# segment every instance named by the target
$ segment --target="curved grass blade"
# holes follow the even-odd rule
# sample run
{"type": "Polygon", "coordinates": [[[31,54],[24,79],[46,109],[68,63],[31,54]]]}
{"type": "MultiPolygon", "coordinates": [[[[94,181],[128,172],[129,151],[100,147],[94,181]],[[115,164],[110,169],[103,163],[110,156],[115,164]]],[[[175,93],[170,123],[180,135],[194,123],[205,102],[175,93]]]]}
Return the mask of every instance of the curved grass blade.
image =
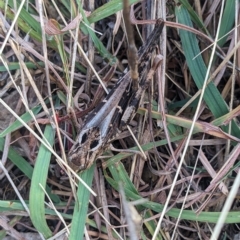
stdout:
{"type": "MultiPolygon", "coordinates": [[[[30,212],[30,217],[35,228],[41,233],[42,233],[45,238],[51,237],[52,233],[48,226],[46,222],[45,211],[45,194],[39,184],[45,188],[47,179],[49,166],[51,157],[51,152],[42,144],[41,144],[34,168],[32,179],[30,190],[29,204],[30,212]]],[[[50,145],[53,145],[55,133],[53,129],[50,125],[46,125],[45,132],[44,130],[44,135],[50,145]]]]}
{"type": "MultiPolygon", "coordinates": [[[[9,147],[8,158],[9,159],[11,160],[13,164],[17,166],[19,170],[23,172],[25,176],[27,176],[30,180],[32,177],[33,169],[31,165],[22,157],[11,147],[9,147]]],[[[51,190],[49,186],[47,186],[46,190],[48,194],[54,203],[58,203],[60,202],[60,198],[56,195],[51,193],[51,190]]],[[[0,138],[0,151],[3,151],[4,146],[4,142],[5,142],[4,138],[0,138]]]]}
{"type": "MultiPolygon", "coordinates": [[[[15,121],[15,122],[8,127],[1,133],[0,134],[0,138],[5,136],[10,133],[15,131],[23,126],[21,122],[18,120],[15,121]]],[[[26,123],[30,121],[31,119],[32,121],[32,116],[29,112],[25,112],[27,113],[24,113],[21,117],[22,120],[26,123]]],[[[33,114],[36,115],[39,113],[42,108],[41,106],[37,106],[33,108],[32,111],[33,114]]]]}
{"type": "MultiPolygon", "coordinates": [[[[180,37],[181,39],[182,45],[188,66],[195,83],[197,85],[198,89],[202,88],[205,77],[207,70],[201,55],[199,55],[200,51],[196,37],[193,33],[183,30],[179,30],[180,37]]],[[[216,86],[211,81],[205,90],[204,99],[207,105],[213,114],[216,119],[228,113],[228,108],[226,103],[223,99],[216,86]]],[[[182,6],[175,8],[176,15],[178,19],[179,23],[192,27],[192,23],[190,19],[189,15],[186,9],[182,6]]],[[[240,130],[235,121],[232,121],[232,128],[231,134],[235,136],[240,136],[240,130]]],[[[228,126],[222,126],[222,129],[226,132],[228,132],[228,126]]]]}
{"type": "MultiPolygon", "coordinates": [[[[72,222],[70,236],[69,240],[82,239],[83,239],[84,233],[85,224],[87,219],[88,205],[89,204],[90,192],[83,186],[79,184],[77,192],[77,198],[75,204],[72,222]]],[[[91,186],[94,172],[95,164],[93,164],[90,168],[82,173],[81,172],[81,177],[84,182],[89,186],[91,186]]]]}
{"type": "MultiPolygon", "coordinates": [[[[122,163],[118,163],[113,165],[108,168],[111,173],[112,178],[108,175],[106,170],[105,169],[104,173],[106,180],[110,183],[112,187],[118,191],[119,185],[118,181],[120,181],[124,184],[124,188],[126,196],[128,199],[133,201],[138,200],[143,198],[140,195],[135,193],[136,192],[131,190],[136,187],[132,184],[130,180],[125,179],[127,175],[126,171],[122,163]]],[[[180,218],[183,219],[195,221],[214,223],[216,223],[220,215],[220,212],[202,212],[199,214],[197,214],[193,211],[189,210],[185,210],[180,214],[181,209],[173,208],[166,213],[166,215],[174,218],[178,218],[180,216],[180,218]]],[[[144,202],[138,206],[147,210],[150,209],[156,212],[160,213],[163,209],[163,205],[155,202],[149,201],[142,201],[144,202]]],[[[240,223],[240,219],[239,216],[240,212],[239,211],[235,211],[233,212],[229,212],[225,221],[225,223],[240,223]]]]}

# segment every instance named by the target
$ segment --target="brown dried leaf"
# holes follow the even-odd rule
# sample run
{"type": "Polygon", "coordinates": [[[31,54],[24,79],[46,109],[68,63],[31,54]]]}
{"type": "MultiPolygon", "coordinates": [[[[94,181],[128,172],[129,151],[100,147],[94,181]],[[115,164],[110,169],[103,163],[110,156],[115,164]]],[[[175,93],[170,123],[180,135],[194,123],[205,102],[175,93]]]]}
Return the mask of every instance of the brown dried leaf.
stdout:
{"type": "MultiPolygon", "coordinates": [[[[61,29],[59,24],[55,19],[51,19],[47,22],[45,26],[45,30],[48,35],[58,35],[66,32],[73,29],[77,28],[79,25],[80,21],[82,21],[82,16],[83,15],[79,14],[68,24],[63,28],[61,29]]],[[[90,15],[90,12],[85,11],[85,15],[88,16],[90,15]]]]}

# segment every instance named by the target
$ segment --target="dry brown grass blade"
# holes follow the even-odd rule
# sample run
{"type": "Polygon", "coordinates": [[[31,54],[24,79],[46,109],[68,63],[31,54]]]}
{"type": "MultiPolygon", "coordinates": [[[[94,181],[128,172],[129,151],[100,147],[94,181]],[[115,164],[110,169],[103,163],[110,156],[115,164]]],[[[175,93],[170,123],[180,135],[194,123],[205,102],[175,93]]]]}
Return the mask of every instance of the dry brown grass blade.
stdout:
{"type": "MultiPolygon", "coordinates": [[[[136,196],[151,200],[151,207],[146,201],[135,206],[143,221],[143,225],[140,229],[143,238],[154,238],[158,233],[158,239],[182,238],[201,239],[210,238],[217,221],[216,213],[220,212],[231,193],[238,172],[239,148],[239,137],[222,131],[221,127],[230,125],[232,120],[239,120],[239,85],[236,61],[231,62],[234,55],[238,54],[239,40],[235,41],[233,34],[229,35],[224,45],[216,48],[215,61],[211,70],[211,77],[223,98],[229,106],[230,111],[215,119],[210,109],[203,103],[200,109],[191,140],[187,143],[184,133],[188,131],[193,123],[192,118],[196,110],[195,102],[203,91],[197,88],[186,60],[186,53],[183,49],[183,43],[180,39],[179,30],[186,30],[196,34],[204,63],[208,65],[218,24],[225,25],[227,18],[223,23],[219,21],[221,1],[207,2],[200,2],[187,9],[195,28],[176,23],[174,11],[183,6],[185,1],[181,1],[182,5],[169,5],[159,8],[160,1],[156,1],[152,7],[142,2],[132,6],[131,19],[135,26],[135,41],[139,49],[156,20],[156,12],[164,11],[167,15],[165,39],[166,43],[160,42],[165,51],[163,68],[158,68],[153,78],[150,97],[143,96],[143,105],[139,112],[131,123],[131,128],[141,145],[151,144],[151,150],[145,153],[147,160],[143,159],[136,150],[134,157],[124,159],[104,170],[104,175],[100,175],[105,160],[97,160],[93,184],[89,189],[102,197],[102,201],[93,195],[88,206],[88,215],[84,218],[85,230],[85,237],[97,237],[103,239],[125,239],[129,230],[122,220],[124,216],[121,210],[123,205],[120,199],[118,181],[123,181],[127,203],[136,196]],[[174,189],[165,215],[160,214],[174,184],[174,189]],[[188,148],[181,167],[180,158],[187,144],[188,148]],[[182,140],[172,143],[173,135],[180,135],[182,140]],[[158,232],[157,221],[162,218],[161,228],[158,232]],[[153,141],[162,141],[160,145],[154,147],[153,141]],[[179,211],[183,207],[183,215],[173,214],[179,211]],[[179,172],[179,177],[174,181],[175,174],[179,172]],[[160,120],[164,129],[158,128],[160,120]],[[200,25],[199,18],[204,24],[200,25]],[[206,216],[203,220],[202,213],[206,216]]],[[[122,14],[113,9],[119,8],[120,0],[107,2],[107,8],[98,9],[104,1],[92,1],[96,9],[89,9],[93,14],[89,17],[95,24],[97,38],[120,62],[111,68],[108,61],[90,43],[91,37],[84,34],[87,26],[81,23],[81,29],[77,28],[80,18],[77,2],[62,2],[54,1],[46,2],[46,12],[40,12],[38,5],[28,5],[23,15],[24,2],[19,1],[16,11],[10,1],[0,1],[1,37],[1,55],[4,65],[11,70],[6,71],[0,65],[0,103],[5,102],[1,110],[0,123],[5,116],[5,125],[0,125],[2,129],[10,123],[10,118],[6,116],[11,102],[15,101],[14,93],[22,98],[27,109],[32,109],[31,99],[41,102],[44,109],[35,116],[35,124],[38,125],[39,132],[25,121],[17,133],[11,132],[11,138],[0,139],[0,147],[5,139],[2,159],[10,177],[14,176],[13,181],[18,190],[10,186],[4,173],[0,175],[2,192],[0,204],[8,203],[14,209],[18,192],[27,200],[30,182],[22,168],[9,162],[13,149],[18,151],[14,158],[21,157],[30,168],[34,167],[34,159],[38,152],[38,145],[42,140],[39,131],[54,120],[48,117],[57,109],[59,113],[59,121],[55,124],[60,132],[53,147],[45,146],[52,154],[48,182],[53,194],[61,199],[61,204],[54,203],[58,211],[62,211],[62,216],[68,225],[71,221],[73,205],[79,200],[73,198],[68,178],[65,173],[69,166],[57,167],[56,158],[62,162],[60,155],[66,154],[74,140],[74,133],[66,109],[71,105],[77,113],[77,120],[81,123],[85,121],[85,116],[103,99],[104,93],[99,86],[97,77],[91,75],[92,68],[109,89],[114,85],[127,65],[125,34],[121,22],[122,14]],[[66,57],[65,62],[60,56],[59,50],[53,43],[55,37],[59,37],[66,57]],[[49,27],[46,18],[54,25],[47,33],[57,35],[44,37],[39,33],[49,27]],[[96,13],[110,16],[94,22],[96,13]],[[90,87],[84,86],[90,75],[92,82],[90,87]],[[91,52],[91,66],[85,58],[91,52]],[[52,106],[47,102],[47,97],[52,97],[52,106]],[[5,10],[14,13],[13,19],[5,10]],[[33,32],[38,34],[36,39],[31,36],[33,32]],[[28,85],[26,79],[30,79],[33,85],[28,85]],[[45,42],[44,53],[41,39],[45,42]],[[7,84],[1,87],[7,77],[7,84]],[[64,142],[60,148],[61,138],[64,142]]],[[[232,240],[236,235],[233,230],[239,225],[228,224],[227,220],[233,222],[234,211],[238,211],[239,202],[237,192],[231,197],[232,203],[227,211],[233,211],[223,222],[221,239],[227,235],[232,240]]],[[[129,132],[124,131],[113,142],[113,155],[117,149],[127,149],[137,146],[129,132]]],[[[52,212],[47,216],[49,227],[55,230],[54,234],[62,235],[63,227],[52,212]]],[[[18,221],[31,223],[25,210],[9,209],[4,213],[13,221],[12,215],[21,215],[18,221]]],[[[15,105],[11,113],[17,120],[22,114],[15,105]]],[[[13,228],[25,231],[33,230],[22,224],[13,228]]],[[[235,36],[239,36],[237,20],[235,26],[235,36]]],[[[6,229],[13,230],[10,222],[6,229]]],[[[12,234],[18,239],[22,236],[12,234]]],[[[72,172],[76,179],[80,177],[72,172]]],[[[193,63],[200,55],[193,58],[193,63]]],[[[226,6],[231,2],[226,0],[226,6]]],[[[240,222],[237,216],[235,222],[240,222]]],[[[91,7],[86,4],[84,8],[91,7]]],[[[79,183],[80,188],[85,188],[79,183]]]]}

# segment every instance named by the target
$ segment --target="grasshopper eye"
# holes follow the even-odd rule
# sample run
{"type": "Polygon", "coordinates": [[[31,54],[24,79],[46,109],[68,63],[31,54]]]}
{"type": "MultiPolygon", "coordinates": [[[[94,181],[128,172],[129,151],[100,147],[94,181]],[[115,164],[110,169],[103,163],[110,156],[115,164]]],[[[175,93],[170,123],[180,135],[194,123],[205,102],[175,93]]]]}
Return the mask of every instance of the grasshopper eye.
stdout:
{"type": "Polygon", "coordinates": [[[85,143],[87,139],[87,135],[89,134],[85,133],[84,133],[81,139],[80,145],[81,143],[81,145],[85,143]]]}
{"type": "Polygon", "coordinates": [[[98,140],[94,140],[90,145],[90,150],[91,150],[99,145],[99,141],[98,140]]]}
{"type": "Polygon", "coordinates": [[[83,130],[82,134],[79,135],[79,144],[82,145],[87,141],[89,137],[92,132],[92,130],[90,129],[85,129],[87,130],[83,130]]]}

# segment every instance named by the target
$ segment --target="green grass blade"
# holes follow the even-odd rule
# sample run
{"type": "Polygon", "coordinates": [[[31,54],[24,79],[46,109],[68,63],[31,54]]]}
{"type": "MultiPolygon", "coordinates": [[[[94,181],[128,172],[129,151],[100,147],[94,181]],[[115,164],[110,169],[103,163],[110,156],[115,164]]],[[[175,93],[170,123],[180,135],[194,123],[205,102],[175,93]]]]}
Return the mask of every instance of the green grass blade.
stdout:
{"type": "MultiPolygon", "coordinates": [[[[28,24],[29,24],[29,25],[32,29],[33,30],[41,34],[41,28],[39,22],[33,18],[29,12],[27,12],[23,7],[20,14],[21,19],[28,24]]],[[[10,5],[13,10],[15,5],[15,3],[18,10],[20,3],[21,2],[10,0],[7,1],[9,5],[10,5]]]]}
{"type": "MultiPolygon", "coordinates": [[[[0,200],[0,212],[9,211],[7,212],[13,211],[11,212],[18,211],[24,211],[25,213],[25,209],[24,207],[20,201],[8,201],[0,200]]],[[[54,216],[57,216],[56,212],[54,210],[47,208],[46,207],[45,212],[46,214],[54,216]]],[[[58,208],[62,208],[66,206],[66,203],[64,202],[59,202],[61,203],[54,205],[58,208]]],[[[72,219],[72,215],[68,214],[62,213],[60,214],[66,219],[72,219]]],[[[26,204],[29,208],[29,202],[27,201],[25,201],[26,204]]]]}
{"type": "MultiPolygon", "coordinates": [[[[39,42],[42,42],[41,28],[39,22],[38,22],[32,17],[30,13],[29,13],[24,9],[22,9],[18,18],[17,23],[18,27],[24,32],[27,34],[29,34],[30,37],[39,42]]],[[[6,1],[0,0],[0,10],[5,13],[8,19],[13,20],[15,17],[15,13],[9,7],[5,7],[6,3],[6,1]]],[[[52,40],[48,40],[48,46],[56,49],[57,45],[53,38],[52,40]]],[[[13,5],[13,1],[11,0],[9,2],[8,0],[9,6],[11,6],[14,10],[13,5]]],[[[17,3],[17,6],[19,6],[19,3],[17,3]]]]}
{"type": "MultiPolygon", "coordinates": [[[[43,190],[40,186],[40,183],[44,189],[45,188],[47,179],[49,166],[51,157],[51,152],[42,144],[41,144],[34,168],[30,190],[29,204],[30,212],[30,217],[35,228],[41,233],[42,233],[45,238],[51,237],[52,233],[48,226],[46,222],[45,213],[45,203],[44,205],[45,198],[45,194],[43,190]]],[[[44,132],[44,136],[48,141],[50,145],[53,145],[55,133],[53,129],[50,125],[47,125],[44,132]]]]}
{"type": "MultiPolygon", "coordinates": [[[[8,159],[10,159],[13,164],[17,166],[19,170],[23,172],[25,176],[27,176],[30,180],[32,177],[33,170],[32,166],[11,147],[9,149],[8,155],[8,159]]],[[[58,203],[60,202],[60,198],[56,195],[51,193],[51,191],[50,187],[46,186],[48,187],[46,189],[50,197],[54,203],[58,203]]],[[[0,138],[0,151],[3,151],[4,146],[4,142],[5,142],[4,138],[0,138]]]]}
{"type": "Polygon", "coordinates": [[[226,1],[221,23],[220,28],[219,35],[219,39],[222,39],[218,41],[218,44],[221,48],[226,41],[228,37],[227,33],[229,33],[230,29],[231,31],[234,24],[235,18],[235,14],[232,13],[235,13],[235,5],[236,5],[235,1],[226,1]],[[225,37],[222,36],[226,35],[225,37]]]}
{"type": "MultiPolygon", "coordinates": [[[[9,148],[8,157],[29,179],[31,179],[32,175],[33,169],[29,163],[23,158],[11,147],[9,148]]],[[[3,151],[5,142],[4,138],[0,138],[0,151],[3,151]]]]}
{"type": "MultiPolygon", "coordinates": [[[[155,230],[157,226],[157,221],[158,220],[154,219],[150,221],[145,221],[144,224],[152,236],[154,235],[155,230]]],[[[144,215],[144,219],[149,219],[154,217],[154,215],[151,210],[146,210],[144,215]]],[[[159,234],[161,233],[157,234],[156,240],[160,240],[165,239],[159,234]]]]}
{"type": "MultiPolygon", "coordinates": [[[[36,64],[32,63],[33,62],[25,62],[26,67],[29,69],[36,69],[37,67],[37,64],[41,67],[44,67],[44,63],[42,62],[36,62],[38,63],[36,64]]],[[[14,70],[20,69],[20,64],[17,62],[10,62],[9,61],[8,66],[9,71],[14,70]]],[[[7,71],[6,67],[4,66],[0,66],[0,72],[4,72],[7,71]]]]}
{"type": "MultiPolygon", "coordinates": [[[[188,66],[195,83],[197,85],[198,89],[202,88],[205,77],[207,70],[201,55],[199,55],[200,51],[196,37],[193,33],[183,30],[179,30],[180,37],[181,39],[182,45],[188,66]]],[[[205,90],[204,99],[207,105],[215,117],[218,118],[228,113],[228,109],[227,105],[216,87],[211,81],[205,90]]],[[[189,15],[187,11],[184,7],[180,6],[175,9],[176,15],[178,19],[179,23],[192,27],[192,23],[190,19],[189,15]]],[[[240,131],[235,121],[232,121],[232,133],[235,137],[240,136],[240,131]]],[[[223,130],[228,133],[228,126],[222,126],[223,130]]]]}
{"type": "MultiPolygon", "coordinates": [[[[18,120],[15,121],[15,122],[8,127],[0,134],[0,138],[5,136],[10,133],[15,131],[23,126],[23,124],[18,120]]],[[[32,121],[32,115],[28,112],[24,113],[20,118],[26,123],[28,123],[31,119],[32,121]]],[[[36,115],[39,113],[42,108],[41,106],[37,106],[33,108],[32,111],[33,114],[36,115]]]]}
{"type": "MultiPolygon", "coordinates": [[[[91,14],[88,18],[89,23],[93,23],[103,19],[109,16],[114,14],[119,11],[122,10],[123,7],[122,0],[113,0],[111,1],[110,1],[100,7],[93,12],[91,14]]],[[[132,4],[139,2],[139,0],[129,0],[129,3],[132,4]]]]}
{"type": "Polygon", "coordinates": [[[85,32],[87,32],[90,36],[94,44],[94,45],[101,55],[104,58],[109,60],[110,65],[115,65],[117,62],[117,58],[115,57],[111,54],[109,52],[102,43],[96,35],[94,31],[92,29],[90,25],[90,23],[87,18],[82,7],[82,4],[78,3],[79,5],[80,12],[83,17],[84,22],[87,26],[87,27],[82,24],[81,25],[81,29],[85,32]]]}
{"type": "MultiPolygon", "coordinates": [[[[79,184],[77,192],[77,198],[75,204],[72,222],[71,229],[70,237],[69,240],[83,239],[85,225],[87,218],[89,200],[90,196],[90,192],[83,186],[79,184]]],[[[95,164],[93,164],[88,170],[84,171],[81,175],[81,177],[85,183],[89,186],[91,186],[94,172],[95,164]]]]}
{"type": "MultiPolygon", "coordinates": [[[[135,201],[143,198],[140,195],[133,192],[132,189],[133,187],[134,189],[134,185],[124,178],[120,177],[128,175],[122,172],[126,171],[122,163],[119,162],[118,164],[114,165],[114,167],[110,167],[109,170],[111,173],[112,177],[109,176],[105,170],[104,174],[106,178],[106,180],[110,183],[112,187],[118,191],[119,185],[119,181],[123,182],[124,184],[124,188],[127,199],[135,201]]],[[[185,210],[180,214],[181,209],[173,208],[166,213],[166,215],[171,217],[176,218],[180,217],[182,219],[196,221],[214,223],[216,223],[220,215],[220,212],[202,212],[199,214],[197,214],[193,211],[189,210],[185,210]]],[[[147,210],[150,209],[156,212],[161,213],[163,209],[163,205],[155,202],[147,201],[143,201],[143,203],[137,206],[139,206],[143,207],[147,210]]],[[[238,211],[234,211],[236,212],[229,212],[225,221],[225,223],[240,223],[240,217],[239,219],[240,212],[238,211]]]]}
{"type": "Polygon", "coordinates": [[[190,5],[188,0],[180,0],[179,2],[187,9],[190,15],[193,22],[201,29],[206,33],[208,34],[208,31],[205,26],[201,19],[200,19],[198,15],[193,9],[191,5],[190,5]]]}

